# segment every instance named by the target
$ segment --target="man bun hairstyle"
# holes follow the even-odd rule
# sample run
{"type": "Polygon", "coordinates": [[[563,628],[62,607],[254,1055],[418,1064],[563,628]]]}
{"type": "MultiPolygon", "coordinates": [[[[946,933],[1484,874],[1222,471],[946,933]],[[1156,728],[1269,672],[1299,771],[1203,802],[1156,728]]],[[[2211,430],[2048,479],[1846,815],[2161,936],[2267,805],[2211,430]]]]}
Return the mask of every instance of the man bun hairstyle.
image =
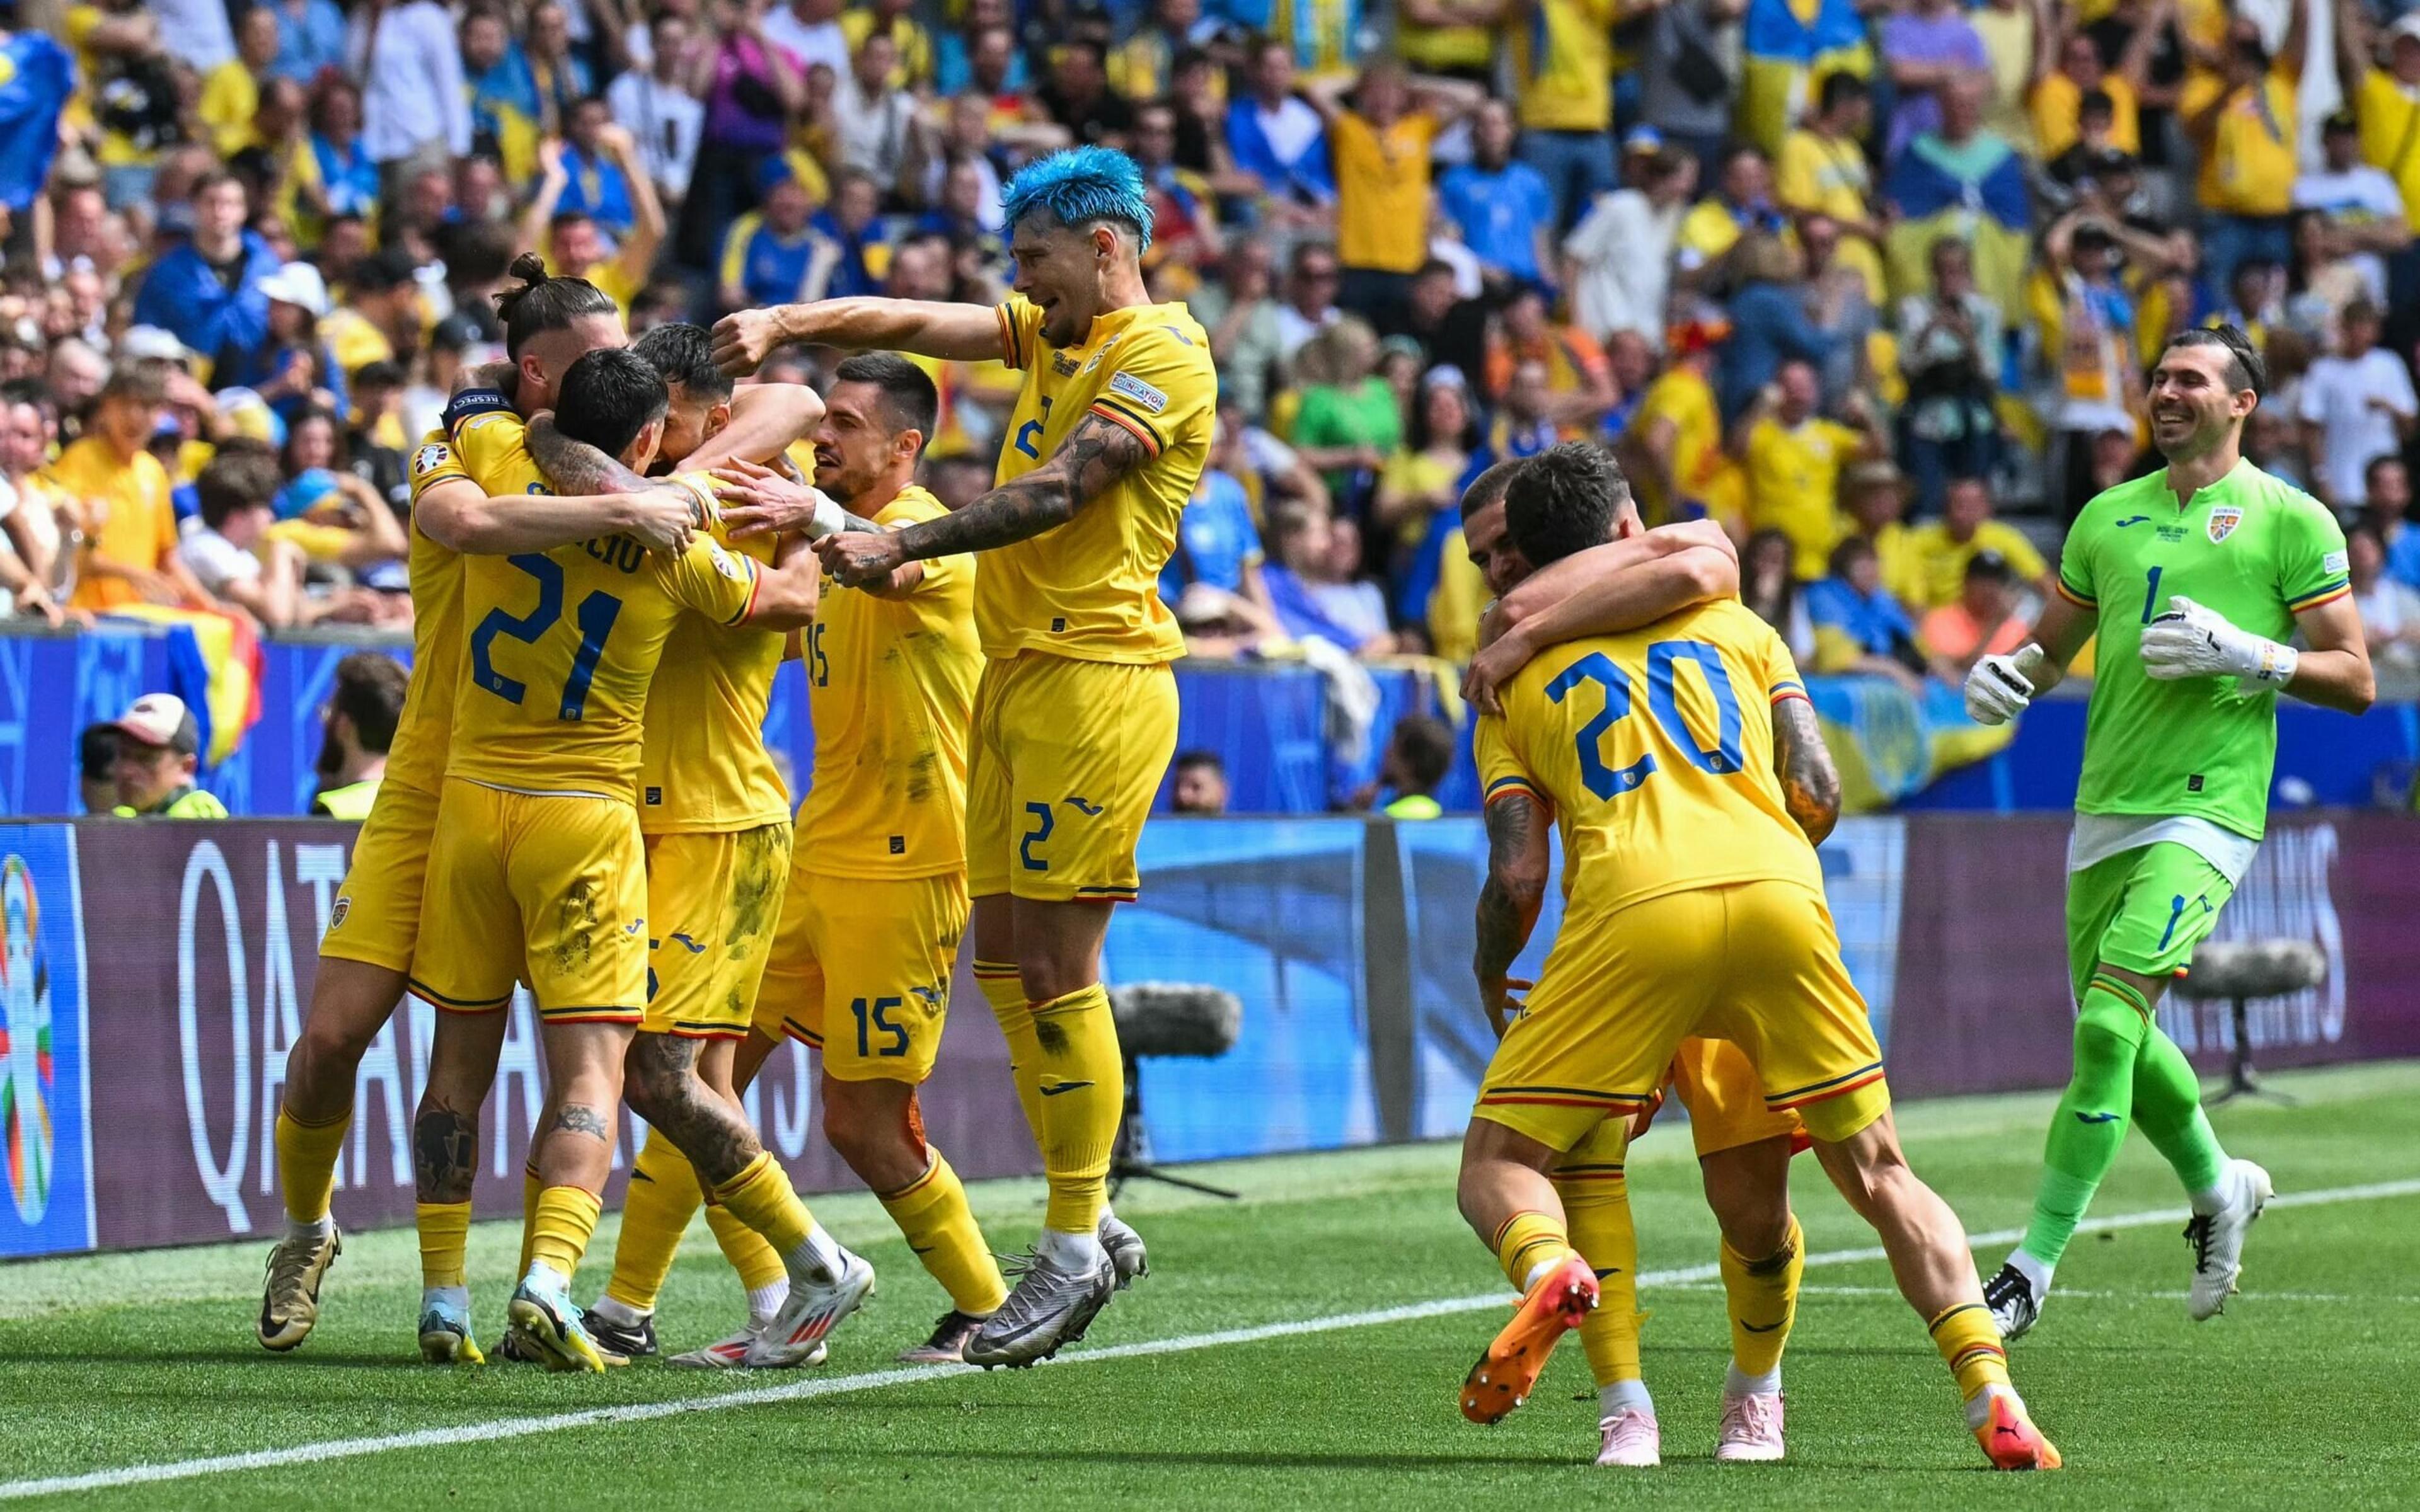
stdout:
{"type": "Polygon", "coordinates": [[[520,287],[504,289],[494,296],[496,311],[504,323],[506,354],[517,361],[525,344],[538,335],[567,330],[577,319],[595,315],[618,315],[619,309],[610,296],[584,279],[550,275],[544,259],[534,253],[523,253],[511,261],[506,275],[520,282],[520,287]]]}

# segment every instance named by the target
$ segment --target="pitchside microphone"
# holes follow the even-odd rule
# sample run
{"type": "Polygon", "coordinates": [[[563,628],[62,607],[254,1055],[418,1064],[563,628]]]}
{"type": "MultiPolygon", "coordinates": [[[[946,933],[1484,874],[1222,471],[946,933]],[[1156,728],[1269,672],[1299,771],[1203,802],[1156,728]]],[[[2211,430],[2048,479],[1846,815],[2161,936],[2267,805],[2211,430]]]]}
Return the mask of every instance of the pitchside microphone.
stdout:
{"type": "Polygon", "coordinates": [[[1138,1060],[1144,1057],[1216,1059],[1233,1048],[1240,1034],[1243,1008],[1236,995],[1208,985],[1146,981],[1111,988],[1109,995],[1125,1062],[1125,1099],[1110,1167],[1110,1188],[1113,1196],[1129,1178],[1150,1180],[1227,1199],[1236,1198],[1236,1192],[1169,1174],[1152,1163],[1143,1114],[1138,1060]]]}

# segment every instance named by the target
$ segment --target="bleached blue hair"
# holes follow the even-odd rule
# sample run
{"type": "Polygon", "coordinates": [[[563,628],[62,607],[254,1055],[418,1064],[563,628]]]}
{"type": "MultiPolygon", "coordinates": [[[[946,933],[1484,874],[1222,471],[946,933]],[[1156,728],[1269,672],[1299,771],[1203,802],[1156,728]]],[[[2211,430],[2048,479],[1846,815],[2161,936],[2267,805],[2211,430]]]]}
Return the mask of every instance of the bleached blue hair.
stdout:
{"type": "Polygon", "coordinates": [[[1135,235],[1140,251],[1150,248],[1154,222],[1140,170],[1133,159],[1118,149],[1097,147],[1081,147],[1043,156],[1017,172],[1002,190],[1002,210],[1011,231],[1028,216],[1042,211],[1065,227],[1076,228],[1105,221],[1124,226],[1135,235]]]}

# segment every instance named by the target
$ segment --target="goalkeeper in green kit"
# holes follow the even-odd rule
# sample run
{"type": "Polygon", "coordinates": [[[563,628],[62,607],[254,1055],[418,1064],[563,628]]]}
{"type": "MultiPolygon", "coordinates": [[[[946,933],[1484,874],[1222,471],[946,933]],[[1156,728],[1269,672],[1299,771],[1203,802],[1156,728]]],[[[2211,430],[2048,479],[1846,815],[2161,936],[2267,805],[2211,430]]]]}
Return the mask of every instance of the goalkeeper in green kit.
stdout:
{"type": "Polygon", "coordinates": [[[2349,582],[2345,535],[2325,506],[2241,457],[2241,433],[2267,386],[2262,359],[2236,327],[2180,332],[2149,376],[2151,436],[2167,467],[2092,499],[2067,534],[2054,597],[2021,650],[1978,661],[1964,686],[1968,711],[1981,723],[2001,724],[2058,681],[2088,638],[2099,638],[2069,862],[2067,918],[2071,980],[2078,1005],[2072,1076],[2054,1116],[2031,1220],[2022,1242],[1984,1290],[2003,1337],[2016,1338],[2035,1323],[2060,1257],[2133,1121],[2174,1168],[2192,1199],[2190,1316],[2211,1318],[2236,1288],[2245,1233],[2273,1192],[2266,1171],[2222,1151],[2200,1104],[2197,1076],[2153,1018],[2164,987],[2186,964],[2249,866],[2262,833],[2275,750],[2274,703],[2279,692],[2357,715],[2371,704],[2375,685],[2349,582]],[[2309,650],[2287,644],[2298,629],[2309,650]]]}

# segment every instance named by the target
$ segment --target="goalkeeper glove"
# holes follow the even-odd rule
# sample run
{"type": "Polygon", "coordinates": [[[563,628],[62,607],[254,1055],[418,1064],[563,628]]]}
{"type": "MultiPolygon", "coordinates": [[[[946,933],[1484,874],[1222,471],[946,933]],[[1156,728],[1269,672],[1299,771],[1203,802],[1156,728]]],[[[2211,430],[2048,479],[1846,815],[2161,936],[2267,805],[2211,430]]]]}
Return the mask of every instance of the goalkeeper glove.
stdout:
{"type": "Polygon", "coordinates": [[[1965,707],[1970,717],[1981,725],[1995,726],[2005,723],[2028,705],[2047,659],[2040,645],[2027,644],[2012,655],[1989,655],[1979,659],[1970,671],[1964,686],[1965,707]]]}
{"type": "Polygon", "coordinates": [[[2170,598],[2170,613],[2161,616],[2142,634],[2139,652],[2148,675],[2164,681],[2200,676],[2238,676],[2282,687],[2292,679],[2300,657],[2293,648],[2238,628],[2221,615],[2180,594],[2170,598]]]}

